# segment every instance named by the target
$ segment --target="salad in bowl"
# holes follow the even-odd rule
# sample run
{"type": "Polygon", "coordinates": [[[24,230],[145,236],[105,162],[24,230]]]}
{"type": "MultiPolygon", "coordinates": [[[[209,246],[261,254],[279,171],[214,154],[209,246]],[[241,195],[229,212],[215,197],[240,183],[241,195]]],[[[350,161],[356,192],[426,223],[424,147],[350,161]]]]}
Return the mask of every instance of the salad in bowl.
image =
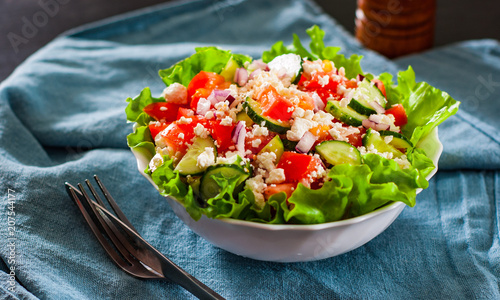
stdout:
{"type": "Polygon", "coordinates": [[[197,48],[195,54],[158,73],[167,86],[162,94],[155,98],[147,87],[137,97],[127,99],[127,120],[135,123],[134,130],[128,137],[128,145],[146,161],[143,172],[163,195],[175,200],[195,222],[201,218],[249,221],[254,223],[279,225],[320,224],[350,220],[366,215],[394,203],[415,206],[417,191],[426,188],[437,161],[428,156],[421,144],[438,125],[457,111],[459,103],[446,93],[423,82],[416,82],[412,67],[398,73],[396,85],[391,74],[384,73],[377,76],[363,72],[360,65],[361,56],[353,55],[348,58],[338,53],[340,48],[324,46],[324,32],[314,25],[306,31],[312,40],[307,50],[295,34],[293,44],[286,46],[279,41],[257,59],[214,47],[197,48]]]}

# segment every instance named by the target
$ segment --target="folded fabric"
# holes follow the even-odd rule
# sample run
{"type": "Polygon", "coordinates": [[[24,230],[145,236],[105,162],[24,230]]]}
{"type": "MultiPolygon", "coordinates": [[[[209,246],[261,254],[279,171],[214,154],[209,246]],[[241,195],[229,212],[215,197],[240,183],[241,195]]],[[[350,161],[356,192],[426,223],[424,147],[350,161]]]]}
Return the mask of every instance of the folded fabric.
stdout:
{"type": "Polygon", "coordinates": [[[243,0],[211,1],[200,0],[162,5],[76,29],[58,38],[32,56],[0,85],[0,184],[2,195],[0,220],[2,236],[7,238],[0,248],[0,299],[188,299],[194,297],[173,283],[135,279],[117,268],[103,251],[64,189],[64,181],[75,183],[98,174],[136,228],[151,244],[177,264],[228,299],[399,299],[403,298],[470,299],[499,299],[500,258],[498,201],[500,188],[499,166],[500,162],[500,122],[496,115],[500,108],[500,45],[494,41],[475,41],[454,45],[392,62],[364,48],[312,2],[306,0],[254,1],[243,0]],[[279,39],[290,44],[293,32],[303,37],[306,29],[316,23],[326,31],[325,44],[340,46],[347,55],[354,53],[365,55],[362,64],[365,71],[379,73],[387,71],[394,74],[411,63],[419,77],[463,102],[459,114],[439,126],[439,134],[444,146],[439,172],[430,183],[430,187],[419,195],[415,208],[406,208],[397,220],[382,234],[362,247],[343,255],[315,262],[287,264],[257,261],[237,256],[213,246],[189,230],[175,215],[166,202],[137,171],[135,159],[126,145],[126,136],[133,128],[125,122],[125,100],[148,85],[156,96],[165,88],[156,70],[167,67],[193,53],[195,47],[212,45],[257,57],[279,39]],[[15,282],[9,275],[15,272],[15,282]],[[9,219],[10,210],[16,214],[9,219]]]}

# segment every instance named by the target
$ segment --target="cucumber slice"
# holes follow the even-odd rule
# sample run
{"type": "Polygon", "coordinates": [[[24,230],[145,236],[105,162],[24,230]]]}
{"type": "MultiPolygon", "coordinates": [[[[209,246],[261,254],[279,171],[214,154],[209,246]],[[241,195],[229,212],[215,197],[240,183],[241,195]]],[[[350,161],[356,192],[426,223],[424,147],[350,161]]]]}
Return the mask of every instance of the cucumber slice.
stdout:
{"type": "Polygon", "coordinates": [[[290,83],[295,83],[300,80],[300,76],[302,72],[302,60],[300,56],[296,54],[288,53],[290,54],[284,54],[276,57],[271,61],[268,64],[270,70],[276,72],[279,74],[285,73],[285,77],[290,78],[290,83]]]}
{"type": "Polygon", "coordinates": [[[210,147],[214,149],[214,156],[216,159],[217,155],[216,147],[212,138],[204,138],[196,137],[193,143],[189,148],[185,155],[182,158],[177,165],[174,170],[178,171],[182,176],[193,175],[191,176],[202,174],[207,167],[198,166],[197,161],[198,157],[205,151],[205,148],[210,147]]]}
{"type": "Polygon", "coordinates": [[[297,141],[291,141],[287,139],[281,139],[283,145],[285,150],[288,151],[295,151],[295,149],[298,143],[297,141]]]}
{"type": "Polygon", "coordinates": [[[250,118],[254,122],[262,126],[262,122],[264,122],[264,126],[268,128],[268,130],[272,131],[277,133],[284,134],[291,128],[289,122],[285,122],[278,120],[271,119],[262,115],[262,111],[258,102],[248,97],[243,104],[244,110],[250,118]]]}
{"type": "Polygon", "coordinates": [[[192,177],[190,176],[188,177],[187,178],[187,182],[191,187],[193,190],[193,192],[195,195],[199,195],[200,193],[199,188],[200,190],[201,176],[196,176],[192,177]]]}
{"type": "Polygon", "coordinates": [[[242,66],[231,56],[224,68],[221,72],[220,75],[224,77],[226,81],[233,82],[234,80],[234,76],[237,69],[242,66]]]}
{"type": "Polygon", "coordinates": [[[413,148],[413,145],[409,139],[402,134],[400,133],[387,130],[378,131],[382,137],[388,136],[392,136],[393,137],[390,143],[389,144],[398,149],[406,149],[413,148]]]}
{"type": "Polygon", "coordinates": [[[328,140],[330,141],[325,141],[319,144],[315,147],[317,153],[327,162],[333,165],[348,163],[353,165],[357,165],[361,164],[361,156],[359,150],[354,146],[344,141],[328,140]]]}
{"type": "Polygon", "coordinates": [[[365,77],[358,86],[354,92],[353,97],[349,103],[348,106],[360,114],[365,115],[377,114],[376,110],[370,104],[370,102],[375,101],[384,108],[386,107],[387,101],[380,90],[376,86],[372,85],[370,81],[365,77]]]}
{"type": "Polygon", "coordinates": [[[355,111],[360,114],[369,116],[369,115],[373,114],[377,114],[377,113],[372,107],[361,102],[356,100],[354,99],[355,98],[351,99],[348,105],[351,108],[355,111]]]}
{"type": "Polygon", "coordinates": [[[247,127],[251,127],[254,123],[253,121],[244,110],[241,110],[236,116],[236,120],[239,121],[244,121],[246,126],[247,127]]]}
{"type": "Polygon", "coordinates": [[[370,128],[366,131],[365,137],[364,135],[363,140],[363,147],[364,145],[367,149],[372,145],[379,152],[388,152],[393,154],[393,157],[400,157],[404,154],[391,145],[387,144],[381,136],[379,132],[370,128]]]}
{"type": "Polygon", "coordinates": [[[276,163],[280,158],[284,151],[284,147],[282,142],[279,136],[277,135],[267,143],[261,150],[258,154],[260,154],[266,152],[274,152],[276,155],[276,163]]]}
{"type": "Polygon", "coordinates": [[[237,165],[231,164],[219,164],[210,167],[207,169],[201,180],[200,189],[200,194],[203,200],[207,200],[216,196],[220,193],[220,188],[216,181],[211,177],[214,175],[221,174],[226,177],[230,177],[239,176],[237,183],[237,187],[234,192],[237,193],[243,188],[242,183],[250,176],[250,172],[246,172],[243,168],[237,165]]]}
{"type": "Polygon", "coordinates": [[[349,107],[341,107],[339,101],[328,101],[325,110],[334,116],[335,118],[348,125],[358,127],[362,125],[362,121],[369,118],[368,116],[360,114],[351,108],[349,107]]]}

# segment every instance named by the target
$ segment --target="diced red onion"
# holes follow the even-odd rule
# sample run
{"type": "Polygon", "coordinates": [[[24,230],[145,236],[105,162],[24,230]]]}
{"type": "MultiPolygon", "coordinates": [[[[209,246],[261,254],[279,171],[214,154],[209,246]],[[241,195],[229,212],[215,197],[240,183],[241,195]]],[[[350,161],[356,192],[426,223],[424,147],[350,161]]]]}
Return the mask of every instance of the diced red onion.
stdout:
{"type": "Polygon", "coordinates": [[[238,68],[235,73],[234,80],[239,86],[243,86],[247,83],[248,79],[248,71],[244,68],[238,68]]]}
{"type": "Polygon", "coordinates": [[[325,107],[325,105],[323,101],[317,93],[313,93],[312,96],[312,97],[314,101],[314,112],[317,112],[324,109],[325,107]]]}
{"type": "Polygon", "coordinates": [[[209,111],[211,106],[211,102],[208,100],[204,98],[200,98],[197,104],[197,106],[196,113],[200,115],[204,115],[209,111]]]}
{"type": "MultiPolygon", "coordinates": [[[[233,131],[232,136],[232,141],[235,143],[237,143],[239,135],[243,132],[241,132],[242,128],[244,131],[245,127],[245,122],[243,121],[239,121],[236,125],[233,131]]],[[[245,134],[245,132],[242,133],[245,134]]]]}
{"type": "Polygon", "coordinates": [[[218,89],[214,89],[210,95],[209,94],[208,100],[214,105],[219,102],[225,101],[230,95],[230,93],[231,91],[227,89],[223,90],[218,89]]]}
{"type": "MultiPolygon", "coordinates": [[[[240,151],[241,156],[244,157],[245,155],[245,144],[246,130],[245,125],[243,125],[239,131],[237,138],[236,144],[236,148],[239,153],[240,151]]],[[[245,123],[242,121],[238,122],[243,124],[245,123]]]]}
{"type": "Polygon", "coordinates": [[[369,105],[378,113],[376,114],[383,114],[385,113],[385,109],[376,101],[372,101],[370,103],[369,101],[369,105]]]}
{"type": "Polygon", "coordinates": [[[366,77],[360,74],[358,74],[356,78],[357,81],[364,81],[362,80],[366,77]]]}
{"type": "Polygon", "coordinates": [[[268,71],[269,69],[268,65],[261,60],[259,59],[260,60],[255,60],[247,67],[252,70],[256,70],[259,69],[261,70],[268,71]]]}
{"type": "Polygon", "coordinates": [[[306,131],[299,141],[295,148],[297,152],[302,153],[308,153],[314,144],[316,140],[316,136],[309,131],[306,131]]]}
{"type": "Polygon", "coordinates": [[[378,131],[383,130],[388,130],[390,129],[390,125],[386,124],[378,123],[368,119],[366,119],[362,121],[362,125],[366,128],[371,128],[378,131]]]}

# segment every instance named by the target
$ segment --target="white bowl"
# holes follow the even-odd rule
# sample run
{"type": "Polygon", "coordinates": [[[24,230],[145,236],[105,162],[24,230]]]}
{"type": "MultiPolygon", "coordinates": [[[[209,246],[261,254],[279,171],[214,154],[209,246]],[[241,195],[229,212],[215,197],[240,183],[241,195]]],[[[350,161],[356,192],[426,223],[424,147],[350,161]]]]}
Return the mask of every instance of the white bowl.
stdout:
{"type": "MultiPolygon", "coordinates": [[[[258,260],[280,262],[300,262],[317,260],[332,257],[356,249],[374,238],[388,227],[398,216],[406,205],[401,202],[396,202],[362,216],[340,221],[310,225],[276,225],[229,219],[211,219],[204,216],[198,221],[193,220],[180,202],[170,197],[166,198],[176,215],[194,232],[216,246],[235,254],[258,260]]],[[[436,167],[427,179],[431,178],[437,170],[437,164],[443,148],[438,138],[437,127],[416,146],[425,150],[427,154],[433,161],[436,167]]],[[[156,187],[149,175],[143,173],[151,158],[139,151],[132,150],[137,160],[139,171],[156,187]]]]}

